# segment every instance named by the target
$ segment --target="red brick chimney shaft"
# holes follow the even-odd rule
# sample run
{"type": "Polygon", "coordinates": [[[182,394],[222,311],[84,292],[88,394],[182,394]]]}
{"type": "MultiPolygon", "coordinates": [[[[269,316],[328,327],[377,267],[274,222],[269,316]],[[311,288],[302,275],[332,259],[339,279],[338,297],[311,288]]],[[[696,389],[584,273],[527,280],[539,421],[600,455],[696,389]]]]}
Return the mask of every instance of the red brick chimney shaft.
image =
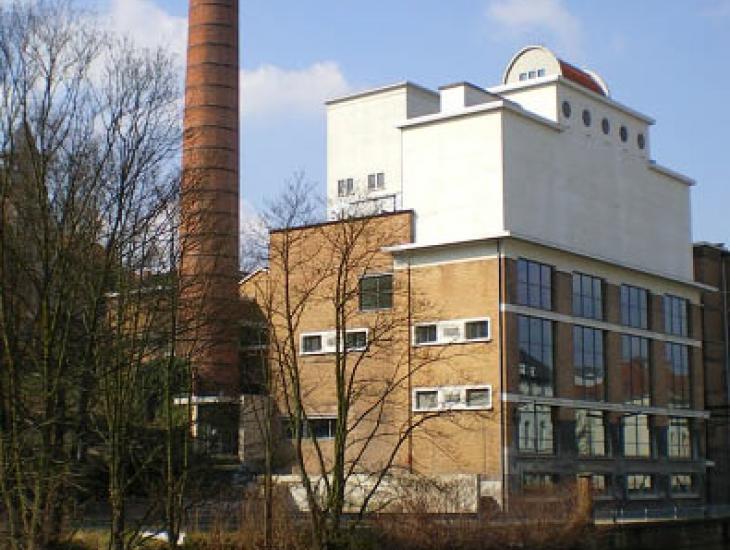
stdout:
{"type": "Polygon", "coordinates": [[[182,248],[181,275],[181,317],[190,355],[196,372],[195,393],[237,395],[239,390],[237,330],[239,261],[239,89],[238,0],[190,0],[183,149],[183,175],[181,191],[181,221],[180,236],[182,248]]]}

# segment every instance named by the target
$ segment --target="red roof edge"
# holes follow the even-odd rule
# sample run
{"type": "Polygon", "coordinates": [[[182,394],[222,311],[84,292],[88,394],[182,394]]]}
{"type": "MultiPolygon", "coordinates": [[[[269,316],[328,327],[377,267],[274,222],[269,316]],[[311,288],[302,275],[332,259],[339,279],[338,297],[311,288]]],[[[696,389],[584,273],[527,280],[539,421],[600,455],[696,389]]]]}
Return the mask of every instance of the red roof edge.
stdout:
{"type": "Polygon", "coordinates": [[[584,71],[565,61],[558,59],[563,77],[568,79],[605,97],[606,93],[603,89],[593,77],[584,71]]]}

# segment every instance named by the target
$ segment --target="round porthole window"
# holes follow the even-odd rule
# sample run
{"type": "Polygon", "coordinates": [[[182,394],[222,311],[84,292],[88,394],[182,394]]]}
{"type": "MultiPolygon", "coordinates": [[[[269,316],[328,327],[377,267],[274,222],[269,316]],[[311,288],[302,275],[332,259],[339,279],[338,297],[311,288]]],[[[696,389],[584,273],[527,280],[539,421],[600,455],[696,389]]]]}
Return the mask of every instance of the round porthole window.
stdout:
{"type": "Polygon", "coordinates": [[[607,118],[603,118],[601,124],[603,133],[607,135],[610,133],[610,124],[608,119],[607,118]]]}
{"type": "Polygon", "coordinates": [[[589,110],[585,109],[584,109],[582,113],[582,119],[584,123],[585,126],[587,127],[591,125],[591,115],[589,110]]]}
{"type": "Polygon", "coordinates": [[[628,139],[628,131],[626,127],[625,126],[621,126],[620,131],[620,138],[622,142],[626,142],[628,139]]]}
{"type": "Polygon", "coordinates": [[[571,106],[569,102],[567,101],[563,101],[562,106],[562,111],[565,118],[570,118],[571,114],[571,106]]]}
{"type": "Polygon", "coordinates": [[[645,147],[645,139],[644,134],[640,133],[637,136],[637,142],[639,149],[643,150],[645,147]]]}

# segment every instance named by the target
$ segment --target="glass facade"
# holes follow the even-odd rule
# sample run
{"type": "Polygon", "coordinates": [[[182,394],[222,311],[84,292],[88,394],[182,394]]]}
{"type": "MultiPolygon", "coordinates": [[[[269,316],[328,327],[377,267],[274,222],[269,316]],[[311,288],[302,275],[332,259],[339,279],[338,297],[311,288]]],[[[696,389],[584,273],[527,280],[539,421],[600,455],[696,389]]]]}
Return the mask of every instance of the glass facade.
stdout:
{"type": "Polygon", "coordinates": [[[518,420],[518,450],[525,453],[548,454],[554,453],[552,409],[548,406],[532,404],[524,404],[519,406],[517,410],[518,420]]]}
{"type": "Polygon", "coordinates": [[[623,325],[643,329],[647,329],[649,325],[648,304],[648,290],[628,285],[621,285],[621,321],[623,325]]]}
{"type": "Polygon", "coordinates": [[[663,300],[664,310],[664,315],[665,333],[686,337],[689,333],[688,320],[688,300],[670,295],[665,295],[663,300]]]}
{"type": "Polygon", "coordinates": [[[599,278],[574,272],[572,280],[572,305],[573,315],[588,318],[600,320],[603,319],[603,305],[602,280],[599,278]]]}
{"type": "Polygon", "coordinates": [[[552,268],[547,265],[536,262],[523,259],[519,259],[517,263],[518,276],[517,293],[517,303],[520,305],[549,310],[552,308],[552,268]]]}
{"type": "Polygon", "coordinates": [[[581,410],[575,410],[576,415],[575,434],[578,453],[582,456],[595,457],[601,457],[606,456],[607,452],[606,445],[606,429],[603,412],[599,411],[581,410]]]}
{"type": "Polygon", "coordinates": [[[669,401],[670,406],[680,408],[689,408],[691,405],[691,381],[689,357],[689,351],[686,345],[671,343],[665,343],[665,353],[668,385],[669,401]]]}
{"type": "Polygon", "coordinates": [[[574,384],[576,388],[576,394],[579,399],[598,400],[605,400],[605,374],[604,351],[604,336],[601,330],[578,326],[573,326],[573,344],[574,384]]]}
{"type": "Polygon", "coordinates": [[[554,359],[552,322],[547,320],[524,316],[518,316],[519,373],[519,385],[520,393],[527,395],[546,396],[552,396],[554,389],[554,359]]]}
{"type": "Polygon", "coordinates": [[[622,360],[620,366],[623,396],[627,403],[647,406],[651,404],[651,385],[649,351],[649,341],[645,338],[626,335],[621,335],[621,344],[622,360]]]}

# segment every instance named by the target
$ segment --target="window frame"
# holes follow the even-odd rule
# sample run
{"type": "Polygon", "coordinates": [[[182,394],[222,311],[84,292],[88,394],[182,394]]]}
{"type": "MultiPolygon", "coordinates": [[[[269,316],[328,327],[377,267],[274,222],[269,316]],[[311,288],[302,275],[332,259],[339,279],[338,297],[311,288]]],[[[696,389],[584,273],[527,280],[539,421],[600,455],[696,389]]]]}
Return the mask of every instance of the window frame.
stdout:
{"type": "Polygon", "coordinates": [[[413,347],[435,346],[489,342],[492,340],[492,325],[490,317],[476,317],[474,318],[467,318],[443,320],[426,322],[419,322],[412,325],[411,335],[413,347]],[[474,323],[483,323],[484,321],[487,325],[487,336],[483,337],[467,338],[467,325],[474,323]],[[419,341],[417,337],[419,329],[427,328],[434,327],[436,339],[430,340],[419,341]],[[459,332],[459,336],[455,338],[448,337],[443,334],[446,329],[452,329],[457,328],[459,332]]]}
{"type": "Polygon", "coordinates": [[[556,379],[555,372],[555,326],[552,320],[526,315],[518,315],[517,320],[518,365],[519,393],[523,395],[550,397],[554,396],[556,379]],[[545,367],[550,379],[550,384],[539,385],[540,377],[535,374],[528,375],[527,370],[537,369],[538,366],[545,367]],[[537,365],[532,366],[525,360],[525,356],[534,357],[534,352],[539,350],[541,354],[537,365]],[[545,343],[545,334],[549,335],[549,344],[545,343]],[[528,330],[528,336],[523,335],[525,326],[528,330]],[[523,379],[526,380],[527,390],[523,387],[523,379]],[[539,333],[539,339],[536,335],[533,342],[533,336],[535,332],[539,333]],[[538,332],[532,329],[539,325],[538,332]],[[544,362],[547,356],[549,363],[544,362]],[[539,391],[533,391],[537,387],[539,391]]]}
{"type": "Polygon", "coordinates": [[[604,320],[605,316],[605,302],[603,298],[605,285],[605,280],[599,277],[576,271],[572,273],[572,312],[573,316],[589,319],[600,320],[604,320]],[[587,294],[584,289],[586,280],[590,282],[590,293],[587,294]],[[590,302],[593,313],[592,315],[587,312],[586,302],[590,302]],[[598,297],[595,296],[596,282],[598,285],[598,297]]]}
{"type": "Polygon", "coordinates": [[[370,344],[369,333],[369,329],[365,327],[347,329],[340,340],[341,350],[336,350],[336,344],[328,345],[328,341],[331,337],[336,343],[336,331],[332,330],[324,331],[310,331],[299,333],[299,356],[306,356],[333,354],[338,352],[342,353],[361,352],[365,352],[370,344]],[[351,348],[346,348],[346,344],[347,334],[365,332],[365,344],[363,347],[351,348]],[[319,336],[321,339],[321,346],[319,351],[304,351],[304,339],[310,337],[319,336]]]}
{"type": "Polygon", "coordinates": [[[354,195],[354,178],[349,177],[347,178],[342,178],[337,180],[337,186],[338,198],[342,198],[347,197],[354,195]]]}
{"type": "MultiPolygon", "coordinates": [[[[328,433],[327,437],[319,437],[315,435],[316,441],[326,441],[334,439],[338,420],[337,415],[325,414],[311,414],[302,419],[302,442],[311,442],[312,437],[310,433],[313,422],[320,421],[327,421],[328,433]]],[[[291,420],[290,417],[282,416],[281,421],[284,425],[284,435],[285,439],[290,440],[294,439],[291,420]]]]}
{"type": "Polygon", "coordinates": [[[493,389],[491,384],[471,384],[467,385],[451,385],[422,387],[412,388],[411,405],[412,411],[417,413],[428,412],[455,411],[484,411],[493,409],[493,389]],[[487,404],[470,405],[468,399],[469,391],[486,391],[488,392],[489,398],[487,404]],[[418,406],[418,395],[426,393],[434,393],[438,396],[436,406],[425,408],[418,406]],[[449,401],[445,398],[447,393],[452,395],[456,394],[460,395],[458,401],[449,401]]]}
{"type": "Polygon", "coordinates": [[[517,417],[515,424],[517,429],[517,452],[521,455],[546,456],[554,456],[556,452],[555,415],[555,409],[549,405],[540,404],[533,402],[521,403],[515,410],[517,417]],[[541,437],[541,432],[537,429],[539,419],[545,416],[550,419],[550,438],[541,437]],[[533,435],[526,433],[523,438],[522,412],[525,412],[527,416],[531,416],[535,426],[533,435]],[[530,445],[523,445],[523,442],[530,442],[530,445]],[[549,448],[545,445],[549,441],[549,448]]]}
{"type": "Polygon", "coordinates": [[[655,474],[638,472],[633,472],[625,474],[625,483],[626,495],[628,499],[657,498],[658,494],[656,484],[655,474]],[[641,477],[650,481],[648,489],[641,488],[632,490],[630,487],[630,478],[637,478],[641,477]]]}
{"type": "Polygon", "coordinates": [[[651,340],[645,337],[622,333],[620,337],[620,349],[621,357],[620,363],[622,380],[621,385],[622,389],[626,390],[625,378],[628,374],[629,387],[624,396],[627,403],[637,405],[650,406],[654,398],[653,386],[651,340]],[[635,379],[634,369],[642,369],[640,379],[642,383],[642,391],[640,395],[633,386],[635,379]],[[634,355],[636,341],[637,342],[641,356],[634,355]],[[637,365],[635,358],[640,357],[641,363],[637,365]]]}
{"type": "Polygon", "coordinates": [[[553,292],[554,266],[522,257],[519,257],[516,264],[517,276],[516,301],[518,305],[549,311],[553,311],[553,292]],[[538,296],[537,304],[533,302],[533,293],[537,288],[538,296]],[[538,281],[533,281],[536,274],[538,281]]]}
{"type": "Polygon", "coordinates": [[[669,475],[669,495],[676,498],[679,497],[695,497],[699,496],[697,477],[693,472],[671,472],[669,475]],[[680,491],[676,490],[674,480],[679,477],[690,477],[690,482],[689,489],[680,491]]]}
{"type": "Polygon", "coordinates": [[[381,273],[368,273],[361,276],[358,283],[358,301],[359,311],[366,312],[389,310],[393,308],[394,292],[394,274],[383,272],[381,273]],[[363,280],[377,280],[377,288],[374,292],[375,298],[377,305],[373,307],[363,307],[363,280]],[[386,292],[381,291],[380,279],[390,278],[390,290],[386,292]],[[381,295],[389,296],[389,305],[382,305],[381,295]]]}
{"type": "Polygon", "coordinates": [[[690,301],[679,296],[668,294],[664,294],[663,299],[664,333],[682,337],[688,337],[690,333],[690,301]],[[681,311],[676,311],[677,306],[681,311]]]}
{"type": "Polygon", "coordinates": [[[645,288],[627,284],[622,284],[620,290],[620,307],[621,325],[633,328],[648,330],[651,328],[651,293],[645,288]],[[638,314],[638,324],[632,320],[633,309],[638,314]],[[638,299],[638,306],[635,304],[638,299]],[[632,298],[633,295],[637,299],[632,298]]]}
{"type": "Polygon", "coordinates": [[[640,413],[638,414],[627,414],[622,417],[620,426],[621,430],[621,456],[630,459],[651,459],[655,456],[654,449],[654,431],[651,417],[646,414],[640,413]],[[648,440],[646,443],[647,454],[644,454],[638,451],[643,448],[644,442],[642,442],[639,436],[639,419],[646,418],[646,427],[648,434],[648,440]],[[632,441],[628,441],[626,425],[628,419],[635,420],[635,436],[632,441]],[[627,451],[628,444],[635,448],[636,452],[632,454],[627,451]]]}
{"type": "MultiPolygon", "coordinates": [[[[694,436],[692,423],[689,418],[679,417],[670,417],[667,427],[667,457],[671,460],[692,460],[694,457],[694,436]],[[686,427],[687,443],[686,451],[685,451],[681,440],[676,443],[672,443],[672,435],[675,431],[674,427],[686,427]]],[[[676,431],[682,431],[681,429],[676,431]]]]}
{"type": "MultiPolygon", "coordinates": [[[[604,411],[587,409],[576,409],[575,428],[575,434],[576,450],[579,457],[584,458],[605,458],[609,456],[608,441],[608,436],[606,418],[604,411]],[[587,442],[588,452],[582,452],[580,442],[578,427],[579,422],[578,413],[584,413],[587,420],[594,418],[600,418],[600,425],[602,436],[602,440],[594,441],[593,436],[593,430],[589,430],[583,433],[588,434],[587,442]],[[594,452],[594,446],[595,442],[601,444],[602,448],[602,452],[594,452]]],[[[590,428],[592,423],[588,420],[587,424],[590,428]]]]}
{"type": "Polygon", "coordinates": [[[605,332],[601,329],[579,325],[573,325],[573,362],[574,388],[581,388],[581,399],[596,401],[605,401],[607,391],[606,370],[606,356],[605,332]],[[592,393],[585,381],[590,378],[588,373],[592,374],[592,379],[596,382],[592,387],[592,393]],[[586,348],[586,334],[591,335],[592,352],[586,348]],[[577,384],[579,378],[584,381],[582,385],[577,384]],[[599,375],[601,382],[600,387],[598,383],[599,375]],[[599,386],[602,390],[599,395],[599,386]]]}

